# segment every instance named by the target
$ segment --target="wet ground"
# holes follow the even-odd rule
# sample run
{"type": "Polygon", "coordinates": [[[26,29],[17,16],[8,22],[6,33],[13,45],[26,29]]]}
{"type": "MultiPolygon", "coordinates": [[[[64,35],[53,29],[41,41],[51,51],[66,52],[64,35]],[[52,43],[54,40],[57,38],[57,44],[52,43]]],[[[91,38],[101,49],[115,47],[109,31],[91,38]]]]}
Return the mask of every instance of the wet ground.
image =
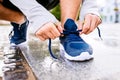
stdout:
{"type": "MultiPolygon", "coordinates": [[[[84,35],[81,36],[93,47],[94,51],[94,59],[90,61],[84,62],[71,62],[65,59],[59,58],[59,60],[56,60],[52,58],[51,57],[49,54],[47,44],[48,46],[48,41],[42,42],[40,41],[31,34],[29,34],[27,43],[25,44],[21,44],[21,48],[28,60],[34,72],[38,78],[38,80],[119,80],[120,78],[120,24],[102,24],[100,26],[102,38],[104,40],[100,40],[99,36],[98,38],[97,30],[86,36],[84,35]]],[[[3,26],[5,27],[0,27],[0,57],[1,55],[0,60],[2,60],[3,59],[1,54],[3,54],[2,51],[4,47],[8,45],[9,42],[7,37],[8,33],[9,32],[11,27],[7,26],[3,26]]],[[[53,41],[52,47],[55,54],[59,56],[59,42],[57,39],[53,41]]],[[[0,61],[0,64],[2,64],[2,61],[0,61]]]]}

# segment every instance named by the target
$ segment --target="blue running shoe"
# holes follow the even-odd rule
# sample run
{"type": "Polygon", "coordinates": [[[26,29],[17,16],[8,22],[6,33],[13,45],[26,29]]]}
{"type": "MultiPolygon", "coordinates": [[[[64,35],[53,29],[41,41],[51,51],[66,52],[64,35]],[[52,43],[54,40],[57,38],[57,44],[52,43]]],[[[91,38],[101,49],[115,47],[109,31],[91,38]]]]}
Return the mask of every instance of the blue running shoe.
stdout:
{"type": "Polygon", "coordinates": [[[63,32],[64,36],[60,37],[60,44],[61,42],[60,47],[60,54],[64,54],[64,57],[69,60],[74,61],[84,61],[89,60],[93,58],[92,53],[93,55],[93,50],[91,46],[84,41],[79,35],[79,31],[77,30],[77,26],[73,20],[72,19],[68,19],[65,23],[64,25],[64,29],[65,29],[63,32]]]}
{"type": "Polygon", "coordinates": [[[13,29],[9,35],[10,39],[10,43],[13,44],[17,45],[21,43],[26,41],[27,29],[29,23],[28,19],[27,21],[20,25],[15,23],[11,23],[11,24],[13,27],[13,29]]]}

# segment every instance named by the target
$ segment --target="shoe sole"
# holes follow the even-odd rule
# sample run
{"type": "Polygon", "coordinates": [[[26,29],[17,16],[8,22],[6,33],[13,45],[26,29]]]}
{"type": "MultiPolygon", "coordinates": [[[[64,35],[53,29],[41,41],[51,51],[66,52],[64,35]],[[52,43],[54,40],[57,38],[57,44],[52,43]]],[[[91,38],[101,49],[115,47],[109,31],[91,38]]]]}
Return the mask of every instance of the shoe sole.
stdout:
{"type": "Polygon", "coordinates": [[[93,59],[93,55],[91,55],[87,52],[85,52],[81,53],[81,55],[74,57],[71,56],[67,54],[65,50],[64,49],[63,45],[60,44],[60,54],[62,57],[67,59],[71,61],[87,61],[93,59]]]}

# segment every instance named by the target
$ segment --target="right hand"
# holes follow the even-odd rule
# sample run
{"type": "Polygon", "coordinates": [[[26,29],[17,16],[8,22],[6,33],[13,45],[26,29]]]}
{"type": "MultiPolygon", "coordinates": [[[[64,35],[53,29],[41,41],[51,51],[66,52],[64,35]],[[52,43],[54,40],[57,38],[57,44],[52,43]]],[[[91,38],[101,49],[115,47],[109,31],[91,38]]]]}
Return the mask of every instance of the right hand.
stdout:
{"type": "Polygon", "coordinates": [[[36,33],[35,33],[38,38],[43,41],[45,41],[45,40],[50,38],[53,39],[54,39],[60,36],[63,30],[61,26],[61,22],[60,24],[59,22],[55,24],[51,22],[49,22],[44,25],[38,30],[37,31],[36,33]]]}

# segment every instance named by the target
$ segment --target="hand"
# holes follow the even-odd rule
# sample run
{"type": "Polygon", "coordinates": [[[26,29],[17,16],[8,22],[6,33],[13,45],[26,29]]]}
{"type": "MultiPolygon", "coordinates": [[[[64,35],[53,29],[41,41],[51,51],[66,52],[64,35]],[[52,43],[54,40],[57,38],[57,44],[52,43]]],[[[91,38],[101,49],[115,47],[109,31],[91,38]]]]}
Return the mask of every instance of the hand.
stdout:
{"type": "Polygon", "coordinates": [[[48,23],[44,25],[36,32],[36,36],[41,40],[43,41],[50,38],[53,39],[54,39],[60,36],[63,30],[60,23],[59,22],[55,24],[51,22],[48,23]]]}
{"type": "Polygon", "coordinates": [[[81,30],[82,28],[82,32],[79,33],[81,34],[85,33],[83,34],[88,34],[93,31],[97,26],[98,28],[98,26],[101,22],[100,16],[99,18],[97,15],[91,14],[87,14],[85,17],[84,22],[79,21],[79,25],[78,29],[81,30]]]}

